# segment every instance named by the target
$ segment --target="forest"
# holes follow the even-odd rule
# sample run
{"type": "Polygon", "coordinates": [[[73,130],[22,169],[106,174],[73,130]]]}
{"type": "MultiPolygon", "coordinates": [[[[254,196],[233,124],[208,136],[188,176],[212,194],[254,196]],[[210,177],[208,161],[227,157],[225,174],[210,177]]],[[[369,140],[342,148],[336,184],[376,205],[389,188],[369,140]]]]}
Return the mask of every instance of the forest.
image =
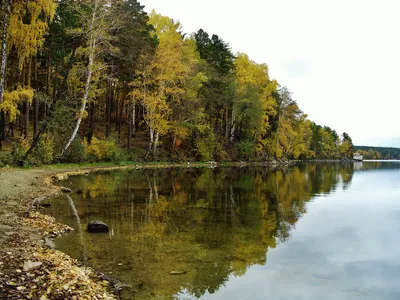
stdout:
{"type": "Polygon", "coordinates": [[[362,146],[354,146],[355,151],[364,156],[365,159],[400,159],[400,148],[386,147],[382,147],[362,146]]]}
{"type": "Polygon", "coordinates": [[[208,33],[201,29],[194,33],[184,33],[179,22],[169,17],[152,12],[148,15],[141,4],[134,0],[1,0],[0,24],[2,31],[0,78],[0,165],[26,163],[48,164],[58,162],[140,161],[261,161],[299,159],[351,158],[354,150],[351,137],[346,133],[339,134],[333,129],[312,122],[300,108],[289,88],[270,77],[268,65],[254,62],[246,53],[233,53],[229,43],[216,34],[208,33]]]}

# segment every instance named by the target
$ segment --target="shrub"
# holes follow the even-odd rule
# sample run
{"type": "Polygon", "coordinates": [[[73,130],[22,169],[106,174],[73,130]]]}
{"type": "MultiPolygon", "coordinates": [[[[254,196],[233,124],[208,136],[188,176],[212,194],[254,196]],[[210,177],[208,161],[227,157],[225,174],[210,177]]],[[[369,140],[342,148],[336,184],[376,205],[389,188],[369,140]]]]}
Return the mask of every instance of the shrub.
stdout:
{"type": "Polygon", "coordinates": [[[77,163],[84,162],[88,159],[87,154],[84,143],[83,144],[81,138],[77,135],[76,137],[66,152],[64,156],[64,160],[67,162],[77,163]]]}
{"type": "Polygon", "coordinates": [[[13,164],[13,159],[10,153],[6,152],[0,152],[0,167],[4,167],[4,166],[13,164]]]}
{"type": "Polygon", "coordinates": [[[54,156],[54,142],[52,137],[48,135],[43,135],[39,142],[37,146],[34,150],[32,154],[32,157],[39,162],[44,164],[48,164],[52,163],[54,156]]]}
{"type": "Polygon", "coordinates": [[[231,159],[231,158],[227,151],[227,146],[222,139],[216,141],[214,153],[214,158],[218,161],[227,161],[231,159]]]}
{"type": "Polygon", "coordinates": [[[213,159],[216,146],[216,139],[215,135],[212,131],[208,130],[202,137],[198,137],[196,141],[196,145],[202,160],[205,161],[209,161],[213,159]]]}
{"type": "Polygon", "coordinates": [[[244,140],[239,142],[236,144],[236,147],[238,151],[238,155],[240,159],[248,160],[254,156],[255,143],[252,141],[248,140],[244,140]]]}
{"type": "Polygon", "coordinates": [[[94,137],[93,137],[90,145],[85,138],[84,145],[87,155],[95,157],[96,161],[120,161],[124,160],[124,155],[122,151],[113,139],[100,140],[94,137]]]}
{"type": "Polygon", "coordinates": [[[13,143],[12,146],[12,150],[11,154],[14,164],[18,164],[23,158],[26,152],[29,148],[29,144],[27,140],[23,139],[18,143],[13,143]]]}

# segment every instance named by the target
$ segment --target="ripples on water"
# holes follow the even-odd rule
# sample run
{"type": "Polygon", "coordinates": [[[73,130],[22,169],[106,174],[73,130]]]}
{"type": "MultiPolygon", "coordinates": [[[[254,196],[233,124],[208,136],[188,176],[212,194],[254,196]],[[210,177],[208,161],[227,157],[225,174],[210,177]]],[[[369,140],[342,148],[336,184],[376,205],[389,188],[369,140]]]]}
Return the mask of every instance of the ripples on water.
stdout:
{"type": "Polygon", "coordinates": [[[73,190],[82,190],[82,194],[73,193],[69,199],[64,196],[50,200],[52,206],[45,212],[55,216],[57,220],[74,227],[76,231],[55,240],[59,249],[107,274],[133,286],[122,295],[127,299],[322,299],[400,299],[400,289],[397,282],[400,277],[400,164],[396,162],[365,162],[356,164],[306,164],[275,170],[260,168],[208,168],[115,171],[70,178],[65,184],[70,183],[73,190]],[[85,231],[87,223],[97,219],[107,222],[111,230],[109,234],[89,234],[85,231]]]}

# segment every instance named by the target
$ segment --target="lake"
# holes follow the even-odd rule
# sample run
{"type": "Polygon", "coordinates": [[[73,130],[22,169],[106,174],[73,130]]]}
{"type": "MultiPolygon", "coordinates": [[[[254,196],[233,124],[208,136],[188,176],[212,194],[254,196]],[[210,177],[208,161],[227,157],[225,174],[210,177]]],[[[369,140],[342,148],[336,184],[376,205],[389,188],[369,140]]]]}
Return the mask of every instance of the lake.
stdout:
{"type": "Polygon", "coordinates": [[[110,171],[72,177],[61,184],[80,192],[48,200],[52,205],[43,212],[55,216],[57,221],[70,225],[76,230],[55,240],[58,249],[110,276],[129,284],[131,288],[123,292],[123,299],[367,299],[400,299],[400,168],[400,162],[380,162],[302,164],[275,169],[256,167],[177,168],[110,171]],[[85,228],[91,220],[103,220],[109,227],[111,232],[104,234],[89,234],[85,228]]]}

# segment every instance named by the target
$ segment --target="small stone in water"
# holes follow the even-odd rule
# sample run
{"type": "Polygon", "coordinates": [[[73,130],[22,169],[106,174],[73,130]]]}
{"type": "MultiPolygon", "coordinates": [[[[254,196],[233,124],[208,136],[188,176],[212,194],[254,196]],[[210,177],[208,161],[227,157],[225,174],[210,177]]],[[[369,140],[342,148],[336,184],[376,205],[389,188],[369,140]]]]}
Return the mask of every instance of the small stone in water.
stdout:
{"type": "Polygon", "coordinates": [[[97,220],[96,221],[92,221],[88,224],[87,229],[88,232],[95,233],[102,233],[109,232],[109,228],[108,227],[104,222],[97,220]]]}
{"type": "Polygon", "coordinates": [[[188,273],[185,271],[172,271],[171,270],[170,275],[182,275],[188,273]]]}

